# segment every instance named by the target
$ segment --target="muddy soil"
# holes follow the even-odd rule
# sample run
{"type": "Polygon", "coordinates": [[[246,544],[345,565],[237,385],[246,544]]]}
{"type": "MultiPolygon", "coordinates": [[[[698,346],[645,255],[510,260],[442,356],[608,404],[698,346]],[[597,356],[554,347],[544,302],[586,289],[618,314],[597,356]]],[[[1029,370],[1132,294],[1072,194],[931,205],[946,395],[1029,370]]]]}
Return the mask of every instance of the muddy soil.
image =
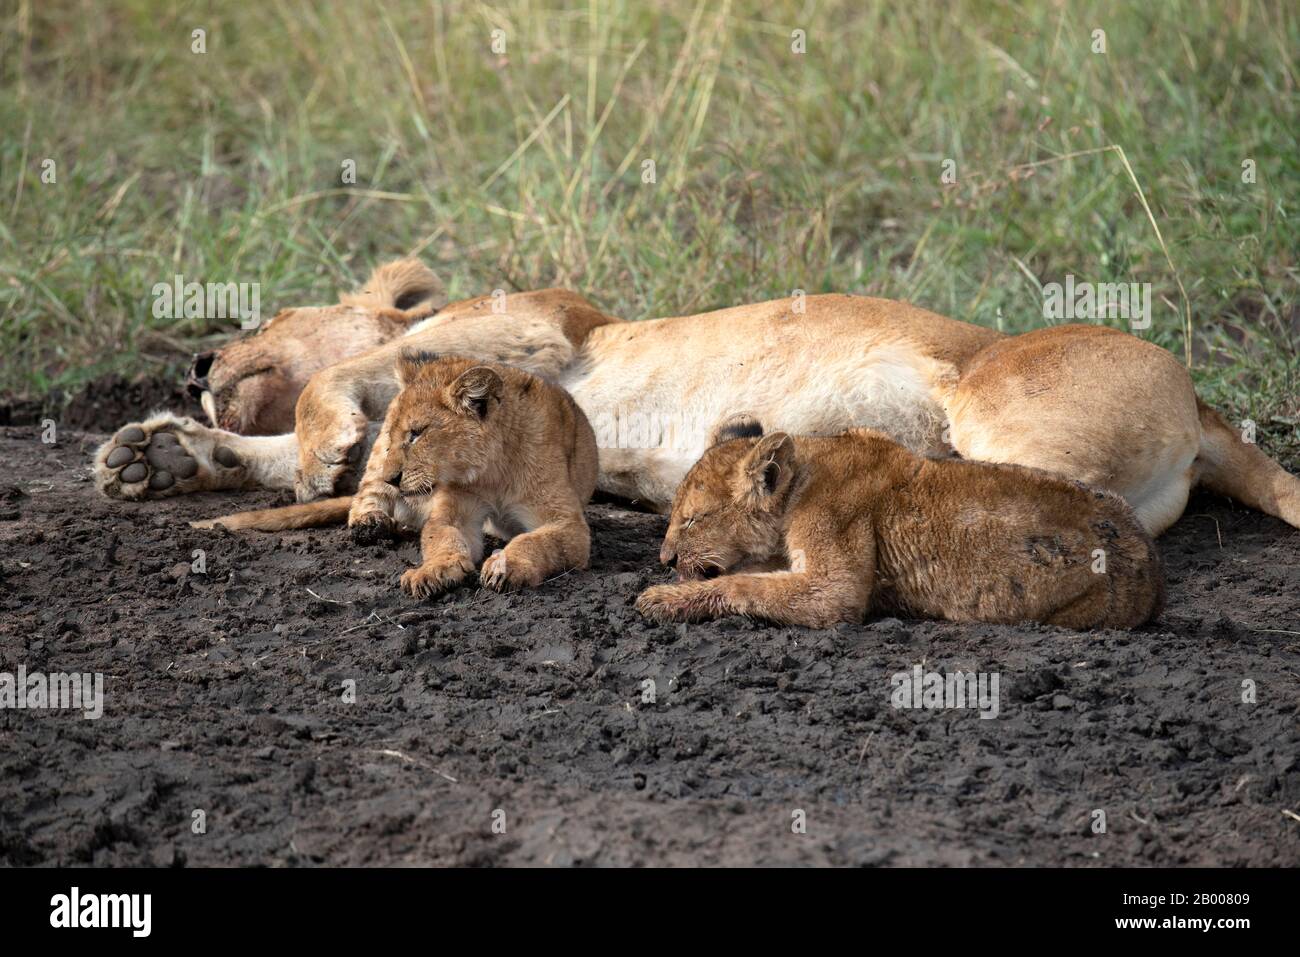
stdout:
{"type": "Polygon", "coordinates": [[[125,422],[157,409],[165,409],[202,418],[203,414],[198,404],[174,378],[145,374],[128,377],[113,372],[87,382],[70,395],[58,390],[39,397],[0,395],[0,426],[23,426],[36,424],[51,416],[61,427],[88,431],[111,432],[125,422]]]}
{"type": "Polygon", "coordinates": [[[94,721],[66,711],[0,710],[0,865],[391,865],[395,864],[1300,865],[1300,795],[1300,531],[1222,500],[1201,497],[1162,542],[1169,578],[1168,612],[1146,631],[1079,634],[1043,627],[977,627],[888,619],[823,631],[763,626],[737,619],[684,628],[647,624],[631,606],[639,589],[667,578],[655,561],[664,519],[604,504],[589,508],[595,543],[592,568],[512,596],[468,588],[424,604],[403,597],[396,585],[416,546],[354,547],[342,530],[239,536],[190,530],[185,521],[284,497],[206,495],[132,506],[99,497],[85,467],[100,436],[63,432],[48,446],[34,427],[0,429],[0,671],[104,673],[104,717],[94,721]],[[921,663],[925,670],[999,673],[1000,713],[892,708],[890,676],[921,663]],[[1255,703],[1243,703],[1243,682],[1253,682],[1255,703]]]}

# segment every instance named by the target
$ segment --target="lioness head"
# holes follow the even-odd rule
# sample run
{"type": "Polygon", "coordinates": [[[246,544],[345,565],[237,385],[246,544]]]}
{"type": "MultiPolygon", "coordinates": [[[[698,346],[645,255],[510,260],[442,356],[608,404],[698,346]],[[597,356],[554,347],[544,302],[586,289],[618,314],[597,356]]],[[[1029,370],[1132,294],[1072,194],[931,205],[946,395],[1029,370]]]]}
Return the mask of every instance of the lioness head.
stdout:
{"type": "Polygon", "coordinates": [[[782,548],[782,522],[794,472],[794,442],[786,432],[763,435],[761,425],[748,416],[735,416],[721,423],[712,435],[710,447],[688,473],[675,496],[668,529],[660,555],[661,562],[675,567],[682,579],[709,577],[728,572],[742,565],[759,564],[776,557],[782,548]]]}
{"type": "Polygon", "coordinates": [[[414,321],[432,314],[443,296],[438,280],[427,267],[415,260],[400,260],[377,267],[361,290],[341,296],[340,305],[286,309],[261,325],[254,333],[234,340],[220,349],[195,355],[186,382],[187,391],[199,402],[213,425],[242,434],[275,434],[294,431],[296,402],[311,377],[318,371],[403,335],[414,321]]]}
{"type": "Polygon", "coordinates": [[[430,494],[438,484],[472,484],[494,463],[506,461],[505,437],[495,420],[505,387],[501,375],[492,368],[461,357],[417,353],[401,355],[396,370],[401,391],[391,404],[385,424],[388,446],[383,475],[385,482],[407,496],[430,494]]]}

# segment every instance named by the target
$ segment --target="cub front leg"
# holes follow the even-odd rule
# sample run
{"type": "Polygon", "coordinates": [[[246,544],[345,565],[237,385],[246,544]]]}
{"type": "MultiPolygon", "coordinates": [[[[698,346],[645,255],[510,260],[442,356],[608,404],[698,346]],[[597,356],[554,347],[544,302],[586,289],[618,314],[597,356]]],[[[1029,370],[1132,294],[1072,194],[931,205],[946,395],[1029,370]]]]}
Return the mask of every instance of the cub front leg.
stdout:
{"type": "Polygon", "coordinates": [[[367,546],[396,536],[398,492],[383,479],[390,442],[390,425],[387,415],[372,447],[363,477],[353,498],[348,517],[348,525],[353,541],[367,546]]]}
{"type": "Polygon", "coordinates": [[[481,505],[445,490],[440,490],[434,495],[428,518],[421,531],[421,564],[406,571],[401,578],[401,588],[415,598],[422,599],[459,585],[473,572],[483,553],[483,523],[485,510],[481,505]]]}
{"type": "Polygon", "coordinates": [[[822,628],[842,622],[860,623],[868,608],[876,564],[874,541],[869,524],[863,521],[836,524],[837,544],[827,543],[824,516],[815,510],[794,519],[786,537],[785,548],[792,570],[725,575],[708,581],[693,581],[651,587],[641,594],[636,605],[645,616],[658,621],[701,621],[733,614],[757,618],[780,624],[822,628]]]}
{"type": "Polygon", "coordinates": [[[572,504],[564,507],[545,511],[542,516],[543,520],[537,527],[514,538],[503,549],[496,552],[483,563],[480,577],[484,585],[499,591],[522,587],[536,587],[549,578],[566,571],[587,566],[590,552],[590,533],[580,504],[572,504]]]}
{"type": "Polygon", "coordinates": [[[822,578],[811,574],[787,571],[723,576],[709,581],[694,581],[650,587],[638,597],[637,608],[645,617],[662,622],[700,622],[730,615],[742,615],[784,625],[823,628],[842,622],[859,623],[866,614],[869,593],[860,580],[849,578],[822,578]]]}
{"type": "Polygon", "coordinates": [[[732,600],[727,585],[730,579],[723,577],[708,581],[695,581],[653,586],[642,592],[636,603],[637,610],[649,619],[660,622],[700,622],[742,613],[732,600]]]}

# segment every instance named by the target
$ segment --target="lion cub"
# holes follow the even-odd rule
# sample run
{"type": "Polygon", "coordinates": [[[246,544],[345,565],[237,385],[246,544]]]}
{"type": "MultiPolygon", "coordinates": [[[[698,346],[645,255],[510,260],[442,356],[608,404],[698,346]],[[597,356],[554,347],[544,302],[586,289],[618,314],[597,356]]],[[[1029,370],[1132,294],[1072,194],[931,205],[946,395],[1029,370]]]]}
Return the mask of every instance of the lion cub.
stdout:
{"type": "Polygon", "coordinates": [[[636,602],[641,613],[661,621],[697,621],[735,613],[809,628],[862,620],[868,609],[957,621],[1013,622],[1036,621],[1075,629],[1136,627],[1160,613],[1164,582],[1154,543],[1121,498],[1037,471],[1015,466],[922,458],[874,431],[854,430],[835,437],[794,437],[782,432],[765,435],[755,421],[742,417],[724,422],[715,433],[713,445],[693,467],[676,494],[660,560],[677,568],[681,583],[649,587],[636,602]]]}
{"type": "MultiPolygon", "coordinates": [[[[421,528],[422,563],[402,574],[401,588],[418,599],[461,584],[481,562],[480,581],[493,589],[538,585],[553,574],[588,565],[591,537],[582,512],[598,481],[595,432],[566,391],[520,369],[451,356],[403,353],[396,367],[401,390],[390,405],[373,454],[382,456],[382,475],[396,521],[421,528]],[[483,562],[485,531],[509,541],[483,562]]],[[[199,527],[275,530],[333,523],[346,517],[353,498],[345,497],[193,523],[199,527]]]]}

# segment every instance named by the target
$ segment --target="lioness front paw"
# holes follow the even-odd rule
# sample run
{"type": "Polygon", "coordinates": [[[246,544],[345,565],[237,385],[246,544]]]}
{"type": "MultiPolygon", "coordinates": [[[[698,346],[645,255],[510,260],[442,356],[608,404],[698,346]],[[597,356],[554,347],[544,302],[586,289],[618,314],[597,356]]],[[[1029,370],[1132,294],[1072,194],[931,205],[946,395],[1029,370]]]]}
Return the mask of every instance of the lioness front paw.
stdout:
{"type": "Polygon", "coordinates": [[[480,574],[481,583],[485,586],[497,591],[504,591],[525,587],[536,587],[542,583],[544,577],[541,571],[528,559],[519,555],[507,556],[506,551],[498,549],[484,561],[480,574]]]}
{"type": "Polygon", "coordinates": [[[330,429],[323,440],[314,440],[309,437],[299,451],[299,466],[295,473],[295,493],[298,501],[304,503],[337,494],[344,494],[356,488],[370,447],[369,423],[362,413],[354,411],[348,414],[330,429]]]}
{"type": "Polygon", "coordinates": [[[426,563],[414,568],[409,569],[401,576],[401,588],[408,594],[417,599],[424,599],[460,585],[473,570],[473,565],[466,559],[458,559],[444,563],[426,563]]]}
{"type": "Polygon", "coordinates": [[[641,593],[636,602],[636,609],[644,616],[657,622],[696,622],[708,620],[729,614],[722,596],[707,586],[701,587],[697,583],[652,586],[641,593]]]}
{"type": "Polygon", "coordinates": [[[234,449],[220,443],[224,433],[198,424],[191,419],[162,413],[140,423],[125,426],[97,450],[93,467],[96,486],[104,495],[129,500],[154,499],[190,492],[239,487],[248,478],[244,464],[234,449]]]}

